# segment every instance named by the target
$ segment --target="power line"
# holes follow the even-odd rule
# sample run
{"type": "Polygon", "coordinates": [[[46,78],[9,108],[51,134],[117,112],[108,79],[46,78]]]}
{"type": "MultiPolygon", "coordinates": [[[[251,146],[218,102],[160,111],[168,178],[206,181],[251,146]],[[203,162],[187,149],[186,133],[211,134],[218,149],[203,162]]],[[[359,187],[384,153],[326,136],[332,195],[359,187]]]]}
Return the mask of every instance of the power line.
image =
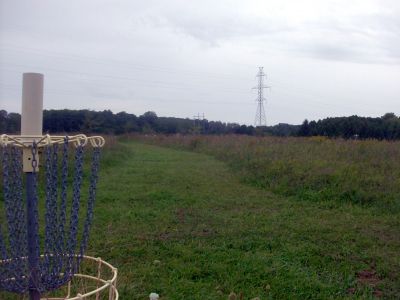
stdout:
{"type": "MultiPolygon", "coordinates": [[[[26,52],[30,53],[34,52],[35,55],[59,57],[84,61],[89,61],[97,64],[101,64],[105,65],[114,63],[143,70],[150,69],[168,73],[180,73],[188,75],[194,75],[218,78],[238,78],[237,76],[233,77],[226,74],[222,74],[206,72],[197,72],[180,69],[173,69],[156,66],[139,64],[134,64],[126,61],[109,59],[105,60],[98,59],[91,57],[67,53],[56,52],[45,49],[21,47],[9,44],[1,44],[0,48],[26,52]]],[[[182,84],[176,85],[169,83],[171,82],[153,81],[147,81],[129,77],[115,76],[104,74],[104,75],[57,69],[23,65],[19,64],[13,64],[8,62],[4,62],[2,68],[6,67],[5,64],[13,65],[18,67],[27,68],[45,69],[49,71],[66,73],[87,76],[95,76],[109,79],[124,80],[130,80],[142,83],[141,87],[145,85],[155,86],[160,88],[177,89],[191,89],[197,86],[189,85],[182,86],[182,84]]],[[[303,88],[290,86],[278,82],[274,84],[282,87],[280,93],[297,95],[295,96],[297,97],[302,95],[304,100],[312,102],[321,105],[349,109],[351,106],[337,105],[311,99],[316,98],[322,99],[326,96],[317,95],[317,96],[303,88]]],[[[230,88],[218,88],[230,93],[240,94],[249,93],[242,90],[233,90],[230,88]]],[[[92,78],[79,78],[79,81],[92,81],[92,78]]],[[[101,83],[101,86],[109,86],[109,83],[101,83]]]]}
{"type": "Polygon", "coordinates": [[[192,71],[181,69],[173,69],[159,66],[139,64],[133,63],[126,61],[107,58],[106,60],[102,59],[97,59],[93,57],[79,55],[75,54],[50,51],[46,50],[48,49],[31,48],[19,46],[8,44],[1,44],[0,48],[4,49],[7,51],[11,49],[13,53],[16,51],[31,53],[45,57],[60,57],[66,59],[84,61],[92,63],[105,65],[118,64],[129,67],[130,69],[134,68],[142,70],[147,70],[151,69],[155,71],[161,72],[172,73],[178,73],[193,76],[198,76],[203,78],[204,76],[211,77],[218,79],[227,79],[238,78],[227,74],[197,71],[192,71]]]}
{"type": "MultiPolygon", "coordinates": [[[[203,88],[204,90],[204,87],[200,85],[199,86],[193,85],[181,85],[183,84],[175,85],[165,81],[148,81],[131,77],[119,76],[110,75],[106,74],[98,74],[86,72],[79,72],[75,71],[52,68],[33,66],[17,64],[7,63],[9,65],[22,68],[30,68],[38,70],[44,70],[52,72],[84,76],[87,76],[87,78],[79,78],[79,81],[86,80],[93,80],[89,76],[108,79],[128,81],[133,81],[136,83],[134,84],[141,83],[146,85],[150,85],[162,88],[184,89],[203,88]]],[[[218,88],[225,91],[232,93],[236,93],[247,94],[244,90],[233,90],[230,88],[219,87],[218,88]]],[[[0,69],[4,69],[5,66],[2,66],[0,69]]]]}
{"type": "MultiPolygon", "coordinates": [[[[126,96],[122,97],[119,95],[92,95],[89,93],[83,93],[71,90],[58,89],[50,88],[46,88],[45,92],[50,95],[65,96],[78,97],[83,98],[87,97],[93,99],[106,99],[123,100],[144,101],[168,103],[182,103],[216,105],[233,105],[237,106],[252,105],[251,103],[246,102],[228,101],[218,102],[206,100],[200,100],[184,99],[180,97],[181,99],[174,98],[174,99],[157,98],[144,96],[126,96]]],[[[291,96],[292,94],[297,96],[290,99],[295,100],[303,99],[306,101],[315,102],[307,107],[318,109],[322,107],[326,109],[337,108],[356,110],[361,108],[339,105],[332,103],[326,103],[314,100],[303,96],[299,93],[289,93],[280,89],[278,94],[276,94],[276,98],[279,98],[281,93],[291,96]]],[[[20,86],[15,85],[5,84],[0,82],[1,89],[0,92],[7,90],[19,95],[20,91],[20,86]]],[[[298,111],[293,105],[282,105],[282,103],[275,103],[273,106],[277,105],[285,110],[298,111]]],[[[299,104],[303,105],[304,101],[295,101],[299,104]]]]}
{"type": "Polygon", "coordinates": [[[194,120],[204,120],[205,119],[205,115],[203,112],[201,116],[199,112],[197,115],[193,116],[194,120]]]}
{"type": "MultiPolygon", "coordinates": [[[[149,87],[154,86],[160,88],[180,90],[186,89],[190,90],[196,87],[196,85],[191,84],[189,85],[174,84],[173,82],[151,81],[129,77],[115,76],[104,74],[98,74],[56,69],[51,69],[47,68],[13,64],[16,66],[24,68],[28,67],[33,68],[45,69],[50,71],[73,74],[78,76],[71,77],[71,80],[87,81],[91,82],[106,81],[99,78],[120,80],[135,81],[135,86],[149,87]],[[80,78],[74,78],[79,76],[80,78]]],[[[356,108],[346,105],[330,103],[316,100],[318,99],[324,99],[325,96],[317,96],[314,94],[307,91],[306,89],[293,87],[278,83],[283,89],[280,89],[277,95],[278,98],[280,93],[296,97],[290,97],[294,100],[299,100],[301,99],[319,106],[330,107],[335,107],[345,109],[359,110],[360,108],[356,108]]],[[[139,69],[148,68],[168,73],[180,73],[190,75],[190,71],[168,69],[154,66],[150,66],[130,64],[123,61],[110,61],[112,62],[134,67],[139,69]]],[[[75,55],[70,55],[68,56],[61,53],[54,53],[47,50],[47,53],[54,56],[65,57],[69,59],[74,59],[91,61],[102,64],[107,64],[107,62],[87,57],[75,55]]],[[[220,90],[223,90],[229,93],[241,94],[248,93],[243,90],[233,90],[230,88],[219,87],[220,90]]],[[[23,50],[17,48],[15,49],[28,52],[30,51],[35,52],[42,51],[42,49],[38,49],[26,48],[23,50]]],[[[214,75],[218,78],[217,73],[192,72],[192,75],[200,75],[205,74],[214,75]]],[[[103,87],[109,86],[113,87],[110,82],[101,82],[99,85],[103,87]]],[[[201,94],[206,95],[205,92],[208,89],[203,89],[195,94],[201,94]]],[[[14,65],[8,62],[4,62],[1,66],[7,68],[6,64],[14,65]]],[[[245,103],[229,102],[231,104],[243,104],[245,103]]],[[[203,87],[201,85],[197,85],[198,89],[203,87]]],[[[207,103],[202,101],[198,101],[198,103],[207,103]]],[[[260,115],[266,114],[261,111],[260,115]]],[[[106,98],[101,96],[98,95],[99,98],[106,98]]],[[[68,79],[58,79],[56,80],[66,80],[68,79]]],[[[264,110],[264,105],[262,105],[262,110],[264,110]]],[[[168,100],[159,100],[163,102],[168,100]]],[[[209,102],[209,104],[215,104],[210,102],[209,102]]],[[[96,97],[90,96],[88,96],[94,98],[96,97]]],[[[186,102],[182,100],[181,102],[186,102]]],[[[223,102],[227,104],[228,102],[223,102]]]]}
{"type": "MultiPolygon", "coordinates": [[[[249,105],[249,103],[243,102],[239,102],[229,101],[219,102],[204,100],[173,99],[175,100],[162,98],[142,97],[128,97],[110,96],[102,95],[104,96],[96,95],[97,96],[74,93],[70,91],[51,89],[46,88],[45,91],[46,94],[58,95],[60,96],[87,97],[95,99],[98,98],[106,99],[123,100],[135,100],[132,98],[136,98],[139,101],[143,100],[148,101],[154,102],[171,103],[196,103],[203,104],[220,105],[224,105],[228,104],[233,105],[249,105]]],[[[0,83],[3,90],[9,90],[16,93],[20,93],[20,87],[17,86],[4,84],[0,83]]]]}
{"type": "MultiPolygon", "coordinates": [[[[240,79],[243,77],[233,76],[227,74],[207,72],[187,70],[183,69],[174,69],[152,65],[139,64],[126,61],[107,58],[106,60],[89,56],[85,56],[72,53],[50,51],[42,48],[35,48],[9,43],[2,43],[0,46],[0,50],[7,51],[13,54],[17,51],[20,51],[28,53],[32,53],[36,56],[59,58],[73,60],[83,61],[97,64],[108,65],[120,64],[122,66],[128,67],[132,69],[147,70],[152,70],[169,73],[179,73],[191,76],[208,77],[219,78],[217,79],[230,78],[240,79]]],[[[279,81],[277,85],[279,85],[284,88],[285,92],[291,92],[290,90],[300,91],[304,95],[308,95],[313,98],[325,99],[325,96],[317,95],[310,93],[306,89],[298,87],[289,86],[286,84],[279,84],[279,81]]],[[[295,76],[294,72],[286,73],[285,78],[291,78],[295,76]]],[[[244,91],[231,91],[234,93],[248,93],[244,91]]],[[[238,63],[246,68],[250,67],[246,64],[242,64],[238,63]]],[[[88,80],[85,78],[81,78],[78,80],[88,80]]],[[[9,62],[3,61],[2,65],[9,62]]],[[[229,92],[228,87],[225,91],[229,92]]],[[[325,105],[322,101],[318,102],[325,105]]],[[[172,88],[181,88],[177,86],[172,88]]],[[[180,87],[183,88],[191,88],[189,87],[180,87]]],[[[275,83],[276,79],[274,79],[274,87],[275,83]]],[[[165,88],[164,86],[160,86],[161,88],[165,88]]],[[[330,103],[326,103],[326,105],[330,105],[330,103]]],[[[138,80],[136,79],[128,79],[131,80],[138,80]]],[[[150,81],[145,83],[150,84],[150,81]]],[[[295,92],[297,96],[299,94],[295,92]]],[[[345,108],[345,106],[341,106],[341,107],[345,108]]],[[[340,107],[335,105],[332,106],[340,107]]],[[[169,88],[173,86],[168,86],[169,88]]],[[[317,101],[312,101],[316,103],[317,101]]]]}

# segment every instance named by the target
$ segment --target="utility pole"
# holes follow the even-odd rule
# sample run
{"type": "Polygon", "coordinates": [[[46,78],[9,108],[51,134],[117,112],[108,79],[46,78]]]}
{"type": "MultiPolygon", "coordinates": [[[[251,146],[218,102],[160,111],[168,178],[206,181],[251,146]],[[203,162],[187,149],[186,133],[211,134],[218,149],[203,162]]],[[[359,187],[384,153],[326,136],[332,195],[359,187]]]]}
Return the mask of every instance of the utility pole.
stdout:
{"type": "Polygon", "coordinates": [[[267,77],[266,76],[263,70],[263,67],[259,67],[259,71],[256,77],[258,77],[258,85],[252,89],[257,89],[258,93],[258,96],[256,100],[257,104],[257,108],[256,112],[255,121],[254,123],[256,127],[265,126],[266,126],[266,119],[264,105],[264,101],[266,101],[266,99],[264,96],[264,90],[265,88],[269,88],[269,86],[264,85],[264,77],[267,77]]]}
{"type": "Polygon", "coordinates": [[[201,116],[199,112],[197,115],[193,116],[194,120],[194,129],[197,131],[198,128],[199,132],[202,126],[200,125],[203,125],[203,129],[206,129],[204,128],[204,124],[205,116],[203,112],[201,116]]]}

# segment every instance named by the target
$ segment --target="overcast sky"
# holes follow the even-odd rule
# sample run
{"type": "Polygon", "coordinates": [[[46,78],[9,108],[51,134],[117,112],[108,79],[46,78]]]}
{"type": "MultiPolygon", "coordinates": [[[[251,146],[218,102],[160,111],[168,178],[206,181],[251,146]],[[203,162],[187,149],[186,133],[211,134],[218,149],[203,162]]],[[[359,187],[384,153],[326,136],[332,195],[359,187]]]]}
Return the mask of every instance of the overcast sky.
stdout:
{"type": "Polygon", "coordinates": [[[255,77],[259,66],[263,66],[270,89],[266,91],[267,101],[265,105],[268,126],[279,123],[300,123],[305,119],[314,120],[331,116],[359,115],[364,116],[380,116],[387,112],[400,113],[400,0],[376,0],[294,1],[172,0],[108,0],[59,1],[55,0],[0,0],[0,108],[20,113],[22,72],[39,72],[45,74],[45,109],[83,109],[124,111],[138,115],[150,110],[161,116],[192,117],[198,113],[204,113],[207,119],[253,124],[256,110],[255,77]]]}

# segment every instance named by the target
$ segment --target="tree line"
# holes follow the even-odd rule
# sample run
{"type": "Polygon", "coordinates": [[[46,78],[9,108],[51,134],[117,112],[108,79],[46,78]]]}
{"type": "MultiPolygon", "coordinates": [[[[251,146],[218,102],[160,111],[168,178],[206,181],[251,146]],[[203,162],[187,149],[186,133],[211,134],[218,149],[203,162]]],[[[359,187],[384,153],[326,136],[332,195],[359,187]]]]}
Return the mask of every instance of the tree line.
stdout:
{"type": "MultiPolygon", "coordinates": [[[[236,123],[226,123],[218,121],[198,120],[193,120],[188,118],[158,117],[155,112],[149,111],[139,116],[124,112],[120,112],[115,114],[109,110],[100,111],[84,110],[72,110],[64,109],[62,110],[44,110],[43,115],[43,132],[48,133],[74,133],[78,132],[87,133],[112,134],[141,133],[155,133],[174,134],[178,133],[187,134],[194,133],[205,134],[247,134],[251,135],[255,133],[255,128],[252,126],[240,125],[236,123]]],[[[9,113],[4,110],[0,110],[0,132],[14,134],[19,133],[21,117],[18,113],[9,113]]]]}
{"type": "MultiPolygon", "coordinates": [[[[289,136],[320,136],[350,138],[365,138],[388,139],[400,139],[400,119],[393,113],[388,113],[381,117],[372,118],[355,116],[330,118],[314,121],[305,120],[301,125],[293,125],[281,123],[273,126],[258,127],[242,125],[235,123],[226,123],[218,121],[194,120],[186,118],[158,117],[156,113],[150,111],[138,116],[124,112],[114,113],[109,110],[100,111],[84,110],[44,110],[43,119],[43,132],[48,133],[74,133],[117,134],[135,133],[192,134],[235,134],[258,135],[289,136]]],[[[21,116],[17,113],[0,110],[0,133],[19,134],[21,116]]]]}
{"type": "Polygon", "coordinates": [[[308,122],[306,119],[299,128],[298,135],[301,136],[323,136],[349,138],[358,138],[365,139],[369,138],[393,140],[396,139],[400,139],[400,119],[393,113],[387,113],[381,117],[371,118],[373,117],[361,117],[357,116],[343,117],[328,118],[321,120],[308,122]]]}

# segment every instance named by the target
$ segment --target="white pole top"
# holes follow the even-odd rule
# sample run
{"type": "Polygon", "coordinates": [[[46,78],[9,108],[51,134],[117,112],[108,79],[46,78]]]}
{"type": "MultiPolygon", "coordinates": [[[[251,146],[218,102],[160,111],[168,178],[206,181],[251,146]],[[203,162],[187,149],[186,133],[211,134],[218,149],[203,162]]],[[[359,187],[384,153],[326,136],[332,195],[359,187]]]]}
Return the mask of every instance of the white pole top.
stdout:
{"type": "Polygon", "coordinates": [[[23,76],[22,104],[21,123],[21,135],[42,135],[43,117],[43,86],[44,78],[43,74],[35,73],[24,73],[23,76]]]}

